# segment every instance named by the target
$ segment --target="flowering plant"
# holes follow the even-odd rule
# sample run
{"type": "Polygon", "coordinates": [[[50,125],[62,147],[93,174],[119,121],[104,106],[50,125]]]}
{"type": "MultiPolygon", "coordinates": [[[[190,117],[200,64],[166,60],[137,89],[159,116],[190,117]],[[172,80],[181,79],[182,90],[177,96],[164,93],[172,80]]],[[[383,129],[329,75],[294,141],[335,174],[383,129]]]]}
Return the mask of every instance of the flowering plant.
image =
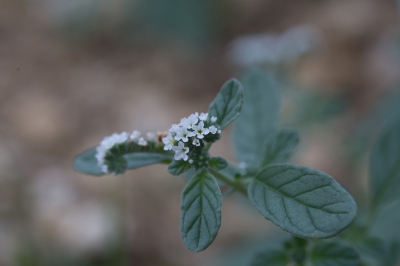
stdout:
{"type": "MultiPolygon", "coordinates": [[[[246,196],[262,216],[293,236],[283,242],[281,248],[266,250],[255,258],[251,265],[360,265],[360,252],[367,252],[359,248],[369,236],[369,230],[375,214],[382,204],[396,197],[396,186],[390,186],[400,182],[399,171],[395,159],[383,160],[388,157],[400,159],[398,148],[387,147],[387,139],[393,139],[400,134],[400,123],[393,123],[386,127],[373,152],[371,163],[373,190],[371,214],[367,224],[362,221],[350,226],[356,216],[357,206],[352,196],[334,179],[326,173],[304,166],[298,166],[286,162],[299,142],[299,132],[293,129],[280,129],[278,125],[279,115],[279,92],[274,80],[260,71],[254,71],[246,76],[242,84],[234,79],[226,82],[206,113],[195,113],[181,119],[180,124],[174,124],[167,132],[147,133],[144,138],[139,131],[116,133],[103,139],[98,147],[90,149],[76,157],[74,163],[75,169],[83,173],[94,175],[113,174],[122,174],[128,169],[133,169],[157,163],[168,164],[168,172],[173,175],[185,174],[189,181],[182,192],[180,225],[181,235],[187,248],[196,252],[206,249],[214,240],[221,225],[221,213],[222,201],[221,186],[228,187],[231,192],[238,192],[246,196]],[[228,163],[224,158],[210,156],[209,151],[212,144],[220,139],[222,130],[234,121],[233,140],[236,153],[240,163],[228,163]],[[340,237],[330,241],[321,241],[317,239],[331,238],[340,234],[340,237]],[[357,238],[350,237],[357,232],[357,238]],[[347,228],[345,233],[339,234],[347,228]]],[[[396,250],[391,245],[379,260],[387,262],[396,250]]]]}

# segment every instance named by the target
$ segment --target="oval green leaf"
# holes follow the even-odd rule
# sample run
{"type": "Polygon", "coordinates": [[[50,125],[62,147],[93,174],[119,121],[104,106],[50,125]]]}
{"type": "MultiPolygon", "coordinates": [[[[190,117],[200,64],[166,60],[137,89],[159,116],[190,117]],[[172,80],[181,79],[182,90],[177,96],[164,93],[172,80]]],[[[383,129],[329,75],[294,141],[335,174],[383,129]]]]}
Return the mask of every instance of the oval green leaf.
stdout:
{"type": "Polygon", "coordinates": [[[209,162],[210,166],[211,167],[217,170],[220,170],[225,169],[228,165],[228,163],[225,159],[221,157],[212,157],[209,162]]]}
{"type": "Polygon", "coordinates": [[[260,171],[248,187],[248,196],[251,201],[263,216],[284,230],[294,235],[305,238],[327,238],[336,235],[349,226],[355,217],[357,208],[354,200],[348,192],[344,189],[330,176],[320,171],[305,167],[297,166],[289,164],[275,164],[267,167],[260,171]]]}
{"type": "Polygon", "coordinates": [[[183,160],[174,160],[169,164],[168,168],[168,172],[172,175],[179,175],[187,171],[191,168],[192,165],[188,162],[183,160]]]}
{"type": "Polygon", "coordinates": [[[77,171],[85,174],[99,176],[104,175],[104,173],[98,165],[98,162],[95,156],[96,154],[96,147],[93,147],[77,155],[74,160],[73,165],[74,169],[77,171]]]}
{"type": "Polygon", "coordinates": [[[153,164],[160,163],[169,164],[172,160],[172,156],[164,154],[148,152],[137,152],[133,153],[129,153],[124,155],[123,156],[127,162],[127,169],[135,169],[153,164]]]}
{"type": "Polygon", "coordinates": [[[235,149],[238,157],[240,161],[260,166],[265,153],[263,149],[265,143],[265,139],[272,135],[277,129],[279,120],[280,96],[277,83],[263,71],[259,70],[253,70],[245,76],[243,81],[244,93],[244,100],[241,112],[234,125],[233,137],[235,149]]]}
{"type": "Polygon", "coordinates": [[[223,129],[239,116],[243,101],[243,92],[242,85],[239,81],[235,79],[231,79],[225,83],[222,87],[220,91],[214,100],[210,105],[208,112],[210,118],[213,116],[217,117],[217,124],[223,129]]]}
{"type": "Polygon", "coordinates": [[[359,265],[360,261],[360,257],[357,251],[353,248],[349,246],[333,242],[327,243],[317,243],[313,248],[311,252],[310,259],[312,266],[355,266],[359,265]]]}
{"type": "Polygon", "coordinates": [[[187,248],[195,252],[201,251],[207,248],[214,240],[217,234],[221,224],[221,218],[222,198],[220,189],[216,180],[211,174],[206,171],[203,171],[191,178],[183,191],[181,198],[181,208],[180,227],[181,235],[187,248]]]}
{"type": "Polygon", "coordinates": [[[299,142],[299,134],[297,130],[293,129],[283,129],[278,131],[269,137],[267,141],[265,151],[263,163],[264,166],[269,164],[276,163],[282,163],[286,161],[292,153],[294,149],[295,149],[299,142]]]}

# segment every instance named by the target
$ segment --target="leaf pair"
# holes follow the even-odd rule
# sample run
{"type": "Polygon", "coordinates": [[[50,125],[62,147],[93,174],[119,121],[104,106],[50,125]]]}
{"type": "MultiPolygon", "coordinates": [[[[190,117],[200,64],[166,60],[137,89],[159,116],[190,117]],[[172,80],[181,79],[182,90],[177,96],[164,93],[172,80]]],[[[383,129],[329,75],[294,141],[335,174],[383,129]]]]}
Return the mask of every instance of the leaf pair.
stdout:
{"type": "Polygon", "coordinates": [[[253,168],[258,169],[254,173],[254,177],[248,188],[248,196],[257,209],[266,219],[270,220],[278,226],[294,235],[305,238],[325,238],[334,236],[346,228],[352,221],[356,214],[356,205],[352,197],[330,176],[322,172],[307,167],[303,167],[287,164],[275,164],[285,162],[299,142],[298,131],[289,129],[278,130],[279,110],[279,93],[276,82],[261,71],[252,71],[244,79],[244,102],[241,113],[235,123],[233,138],[238,158],[253,168]]]}
{"type": "MultiPolygon", "coordinates": [[[[191,250],[197,252],[206,249],[214,240],[217,234],[221,224],[221,219],[222,197],[218,182],[213,175],[205,170],[192,177],[183,190],[181,198],[181,216],[180,223],[181,235],[186,246],[191,250]]],[[[243,103],[243,98],[242,85],[237,80],[233,79],[223,85],[220,92],[210,106],[208,111],[209,117],[213,116],[217,117],[217,124],[223,129],[238,117],[243,103]]],[[[175,175],[180,174],[190,169],[190,164],[180,161],[175,161],[170,164],[168,169],[170,173],[175,175]]],[[[210,160],[210,167],[219,170],[224,169],[228,165],[225,159],[218,157],[212,157],[210,160]]]]}

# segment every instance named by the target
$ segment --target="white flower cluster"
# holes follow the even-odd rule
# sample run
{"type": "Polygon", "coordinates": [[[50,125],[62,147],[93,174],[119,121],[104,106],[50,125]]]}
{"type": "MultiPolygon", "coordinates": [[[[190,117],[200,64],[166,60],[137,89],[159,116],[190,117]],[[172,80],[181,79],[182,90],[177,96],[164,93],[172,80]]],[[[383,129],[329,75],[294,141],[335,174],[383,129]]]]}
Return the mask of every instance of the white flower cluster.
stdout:
{"type": "Polygon", "coordinates": [[[96,149],[97,153],[96,154],[96,158],[101,169],[104,173],[108,173],[108,168],[105,162],[105,156],[108,150],[114,146],[125,142],[129,140],[134,141],[140,146],[147,146],[147,141],[151,140],[155,140],[156,135],[150,131],[146,135],[146,139],[142,137],[140,131],[135,130],[131,133],[125,132],[119,133],[121,134],[115,133],[110,136],[107,136],[102,140],[100,144],[96,149]]]}
{"type": "Polygon", "coordinates": [[[219,134],[222,132],[214,125],[217,120],[217,118],[213,116],[210,119],[211,125],[209,127],[205,127],[205,124],[210,124],[207,120],[208,118],[208,113],[201,113],[200,115],[196,112],[188,117],[182,118],[179,124],[175,124],[170,128],[167,136],[162,139],[162,141],[164,144],[164,150],[171,150],[175,152],[174,159],[187,161],[189,157],[188,154],[191,146],[201,146],[201,141],[206,135],[211,134],[219,134]]]}

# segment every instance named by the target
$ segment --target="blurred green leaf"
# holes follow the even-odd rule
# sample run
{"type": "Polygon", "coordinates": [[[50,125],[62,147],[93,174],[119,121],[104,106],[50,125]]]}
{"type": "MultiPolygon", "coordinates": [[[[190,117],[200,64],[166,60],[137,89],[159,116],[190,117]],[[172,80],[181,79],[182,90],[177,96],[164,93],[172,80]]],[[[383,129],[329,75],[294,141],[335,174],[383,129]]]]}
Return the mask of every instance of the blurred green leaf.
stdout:
{"type": "Polygon", "coordinates": [[[152,0],[138,0],[136,1],[127,1],[128,5],[126,9],[128,17],[132,23],[129,27],[134,30],[133,34],[144,33],[144,36],[149,37],[158,41],[164,46],[172,41],[176,47],[176,42],[188,44],[197,48],[204,48],[208,46],[213,38],[218,25],[217,21],[218,17],[218,5],[215,1],[209,0],[170,0],[166,1],[152,0]]]}
{"type": "Polygon", "coordinates": [[[95,156],[96,154],[96,147],[93,147],[77,155],[74,160],[73,165],[74,169],[79,172],[86,174],[98,176],[104,175],[104,173],[98,165],[98,162],[95,156]]]}
{"type": "Polygon", "coordinates": [[[298,144],[299,140],[299,134],[297,130],[289,129],[284,129],[275,133],[268,138],[266,145],[263,164],[264,166],[269,164],[276,163],[282,163],[286,161],[292,153],[298,144]]]}
{"type": "Polygon", "coordinates": [[[336,235],[346,228],[352,222],[356,215],[357,206],[354,200],[349,193],[345,190],[330,176],[322,172],[306,167],[297,166],[289,164],[275,164],[265,168],[258,173],[248,187],[248,196],[251,201],[263,216],[284,230],[299,237],[308,238],[327,238],[336,235]]]}
{"type": "Polygon", "coordinates": [[[214,240],[217,234],[221,224],[221,218],[222,198],[219,186],[215,178],[211,174],[206,171],[202,171],[191,179],[185,187],[182,193],[181,200],[181,210],[180,225],[181,235],[187,248],[195,252],[201,251],[207,248],[214,240]]]}
{"type": "Polygon", "coordinates": [[[357,251],[352,247],[341,244],[335,242],[331,242],[327,243],[319,242],[313,248],[311,252],[310,260],[312,266],[355,266],[359,265],[360,261],[360,257],[357,251]]]}
{"type": "Polygon", "coordinates": [[[278,124],[280,104],[280,97],[277,84],[272,78],[260,70],[253,70],[246,75],[243,80],[244,92],[244,100],[241,113],[235,122],[233,137],[235,149],[238,157],[240,161],[245,162],[250,165],[261,165],[261,161],[265,153],[263,149],[265,143],[265,139],[269,137],[276,131],[278,124]]]}
{"type": "Polygon", "coordinates": [[[264,266],[268,265],[279,266],[286,266],[288,265],[290,261],[285,251],[277,249],[269,249],[271,250],[266,250],[266,251],[256,255],[255,259],[253,261],[250,265],[253,266],[264,266]]]}
{"type": "Polygon", "coordinates": [[[213,116],[217,117],[217,124],[221,126],[221,129],[223,129],[227,126],[239,116],[243,101],[243,92],[242,85],[239,81],[235,79],[231,79],[225,83],[222,87],[220,91],[214,100],[210,105],[208,112],[209,118],[213,116]]]}
{"type": "Polygon", "coordinates": [[[398,265],[400,258],[400,242],[398,241],[394,241],[390,244],[389,249],[382,265],[383,266],[394,266],[398,265]]]}
{"type": "Polygon", "coordinates": [[[358,245],[361,251],[376,259],[382,260],[385,256],[387,252],[387,245],[382,239],[375,237],[367,237],[358,241],[358,245]]]}
{"type": "Polygon", "coordinates": [[[168,168],[168,172],[172,175],[179,175],[187,171],[191,168],[191,164],[189,162],[182,160],[174,160],[169,164],[168,168]]]}
{"type": "Polygon", "coordinates": [[[400,199],[400,123],[400,119],[397,118],[394,122],[389,121],[384,125],[378,138],[374,145],[370,159],[370,173],[371,187],[373,198],[373,204],[377,206],[384,202],[387,202],[394,199],[400,199]]]}
{"type": "Polygon", "coordinates": [[[394,239],[400,240],[400,200],[399,200],[383,206],[376,215],[375,220],[371,229],[371,235],[381,238],[387,241],[390,241],[394,239]]]}
{"type": "Polygon", "coordinates": [[[224,158],[220,157],[212,157],[210,160],[210,167],[211,167],[217,170],[221,170],[227,167],[228,165],[228,163],[224,158]]]}

